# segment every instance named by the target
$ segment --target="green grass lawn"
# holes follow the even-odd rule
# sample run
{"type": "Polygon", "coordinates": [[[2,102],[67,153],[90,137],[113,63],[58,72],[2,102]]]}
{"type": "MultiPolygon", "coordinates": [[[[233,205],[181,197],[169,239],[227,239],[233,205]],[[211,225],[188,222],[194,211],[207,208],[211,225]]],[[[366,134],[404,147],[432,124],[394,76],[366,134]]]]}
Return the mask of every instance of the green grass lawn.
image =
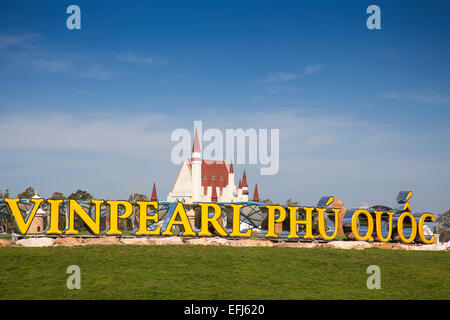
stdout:
{"type": "Polygon", "coordinates": [[[34,248],[12,247],[0,248],[0,299],[450,299],[450,252],[395,251],[379,249],[354,250],[285,248],[201,246],[175,246],[93,245],[91,246],[34,248]],[[73,263],[81,268],[81,290],[68,290],[66,286],[66,268],[73,263]],[[379,265],[381,269],[381,290],[369,290],[366,286],[367,275],[366,270],[369,265],[379,265]]]}

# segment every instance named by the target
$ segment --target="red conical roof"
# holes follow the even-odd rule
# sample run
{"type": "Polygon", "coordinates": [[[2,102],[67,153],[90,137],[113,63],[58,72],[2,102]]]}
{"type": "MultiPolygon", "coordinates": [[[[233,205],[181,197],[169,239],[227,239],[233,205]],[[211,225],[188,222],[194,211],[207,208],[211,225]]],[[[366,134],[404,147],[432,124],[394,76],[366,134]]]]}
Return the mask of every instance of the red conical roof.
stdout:
{"type": "Polygon", "coordinates": [[[243,188],[242,187],[241,179],[239,180],[238,189],[239,189],[243,188]]]}
{"type": "Polygon", "coordinates": [[[157,195],[155,183],[154,183],[151,197],[151,201],[157,201],[157,195]]]}
{"type": "Polygon", "coordinates": [[[230,166],[229,170],[231,170],[228,172],[233,173],[234,173],[234,170],[232,160],[230,160],[230,166]]]}
{"type": "Polygon", "coordinates": [[[193,145],[192,152],[201,152],[199,141],[197,130],[196,128],[195,130],[194,141],[193,145]]]}
{"type": "Polygon", "coordinates": [[[258,188],[256,183],[255,186],[254,193],[252,201],[257,202],[261,201],[259,199],[258,188]]]}
{"type": "Polygon", "coordinates": [[[246,178],[246,173],[244,169],[244,171],[242,181],[242,187],[248,187],[247,181],[246,178]]]}
{"type": "Polygon", "coordinates": [[[217,202],[218,200],[217,194],[216,185],[215,181],[213,181],[212,186],[212,191],[211,202],[217,202]]]}

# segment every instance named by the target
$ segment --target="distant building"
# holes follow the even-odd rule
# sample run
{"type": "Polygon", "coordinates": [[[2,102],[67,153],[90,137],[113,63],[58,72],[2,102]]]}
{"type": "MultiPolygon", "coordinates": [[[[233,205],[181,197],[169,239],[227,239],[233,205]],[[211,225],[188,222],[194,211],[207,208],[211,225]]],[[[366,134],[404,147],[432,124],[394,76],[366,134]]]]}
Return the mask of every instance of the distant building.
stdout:
{"type": "MultiPolygon", "coordinates": [[[[206,160],[202,158],[197,129],[194,135],[194,140],[191,158],[184,159],[172,189],[167,196],[167,201],[172,202],[178,201],[187,203],[198,202],[245,202],[249,201],[248,187],[245,169],[237,187],[235,183],[235,176],[233,164],[228,165],[226,161],[206,160]]],[[[255,194],[257,201],[259,201],[257,185],[255,188],[255,194]]]]}
{"type": "MultiPolygon", "coordinates": [[[[27,234],[36,234],[43,233],[44,225],[44,218],[46,215],[46,211],[43,210],[42,207],[39,207],[34,218],[31,223],[29,228],[27,232],[27,234]]],[[[36,194],[31,198],[35,199],[42,198],[38,195],[36,194]]]]}

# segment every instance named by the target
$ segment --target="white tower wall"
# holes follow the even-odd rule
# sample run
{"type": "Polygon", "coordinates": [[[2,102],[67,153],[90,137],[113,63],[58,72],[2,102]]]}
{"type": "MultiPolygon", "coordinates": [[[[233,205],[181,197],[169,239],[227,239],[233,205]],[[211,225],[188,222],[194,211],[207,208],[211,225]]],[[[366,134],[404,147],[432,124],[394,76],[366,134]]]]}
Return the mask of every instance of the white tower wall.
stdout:
{"type": "Polygon", "coordinates": [[[192,153],[192,177],[193,195],[194,201],[200,201],[201,199],[201,169],[202,161],[200,152],[196,152],[192,153]]]}

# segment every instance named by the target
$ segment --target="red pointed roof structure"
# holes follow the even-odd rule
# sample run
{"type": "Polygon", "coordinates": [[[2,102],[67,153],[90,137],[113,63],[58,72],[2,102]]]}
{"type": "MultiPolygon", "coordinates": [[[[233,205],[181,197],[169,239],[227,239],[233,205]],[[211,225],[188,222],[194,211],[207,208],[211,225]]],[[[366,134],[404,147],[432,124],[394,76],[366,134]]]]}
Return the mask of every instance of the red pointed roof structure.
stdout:
{"type": "Polygon", "coordinates": [[[241,189],[242,188],[242,184],[241,179],[239,180],[238,189],[241,189]]]}
{"type": "Polygon", "coordinates": [[[197,130],[196,128],[195,130],[194,141],[192,150],[193,154],[195,152],[201,152],[199,141],[197,130]]]}
{"type": "Polygon", "coordinates": [[[248,187],[247,181],[246,178],[246,173],[244,169],[244,171],[242,181],[242,187],[248,187]]]}
{"type": "MultiPolygon", "coordinates": [[[[224,186],[228,185],[228,176],[229,172],[225,161],[221,161],[217,160],[213,161],[209,161],[202,159],[201,170],[201,186],[206,187],[211,186],[213,180],[220,181],[222,182],[224,186]]],[[[190,169],[192,170],[192,159],[187,159],[188,164],[190,169]]]]}
{"type": "Polygon", "coordinates": [[[257,202],[261,201],[259,200],[258,187],[256,183],[255,186],[254,193],[252,201],[257,202]]]}
{"type": "Polygon", "coordinates": [[[151,197],[151,201],[157,201],[157,195],[155,183],[154,183],[151,197]]]}
{"type": "Polygon", "coordinates": [[[216,184],[214,180],[212,184],[212,189],[211,202],[217,202],[218,200],[216,186],[216,184]]]}
{"type": "Polygon", "coordinates": [[[230,164],[229,171],[230,173],[234,173],[234,170],[232,160],[230,160],[230,164]]]}

